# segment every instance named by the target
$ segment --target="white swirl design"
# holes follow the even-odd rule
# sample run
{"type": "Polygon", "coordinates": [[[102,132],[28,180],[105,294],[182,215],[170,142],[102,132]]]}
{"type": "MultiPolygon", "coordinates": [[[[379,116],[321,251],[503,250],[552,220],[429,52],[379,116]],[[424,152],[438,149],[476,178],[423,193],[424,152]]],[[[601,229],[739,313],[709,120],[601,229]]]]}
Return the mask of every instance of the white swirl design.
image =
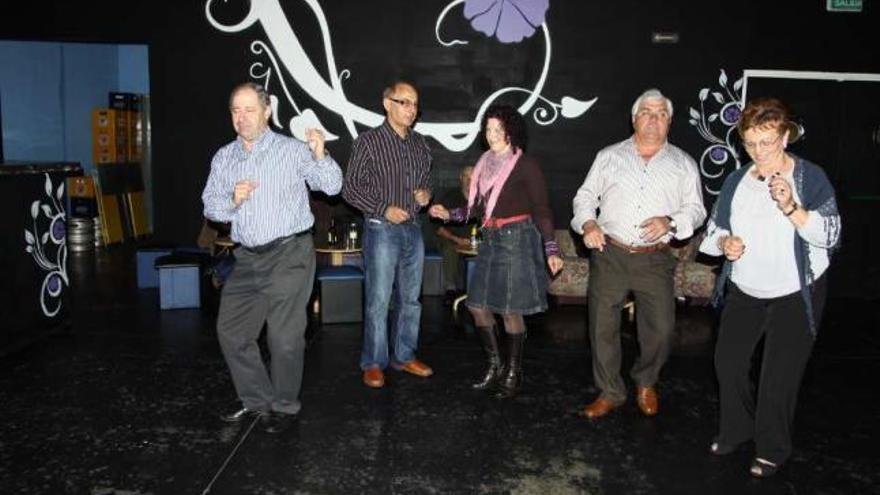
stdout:
{"type": "Polygon", "coordinates": [[[31,255],[39,268],[46,272],[40,292],[40,303],[44,315],[51,318],[58,314],[62,305],[61,295],[65,286],[70,286],[66,266],[67,253],[66,238],[66,214],[61,202],[64,191],[64,183],[63,179],[55,190],[49,174],[45,174],[45,193],[49,200],[46,204],[38,200],[34,201],[30,208],[33,230],[25,229],[25,251],[31,255]],[[41,234],[41,225],[48,223],[47,230],[41,234]],[[50,260],[50,254],[54,256],[54,260],[50,260]]]}
{"type": "MultiPolygon", "coordinates": [[[[300,109],[294,101],[283,79],[283,74],[290,74],[296,83],[315,101],[342,117],[347,131],[352,138],[358,137],[355,123],[369,127],[376,127],[383,122],[384,116],[348,101],[343,90],[342,81],[350,76],[350,70],[337,70],[331,42],[329,26],[318,0],[302,0],[311,8],[317,19],[322,37],[328,75],[326,79],[312,63],[277,0],[252,0],[248,12],[240,22],[230,25],[219,22],[210,12],[215,0],[205,0],[205,14],[208,21],[214,28],[226,33],[239,33],[258,23],[263,29],[269,42],[255,41],[251,44],[251,51],[257,55],[266,54],[272,66],[267,69],[262,62],[255,62],[250,69],[250,76],[261,81],[270,93],[271,74],[276,74],[286,99],[298,115],[290,120],[288,127],[295,138],[304,139],[304,126],[319,127],[328,134],[328,140],[337,137],[325,129],[311,109],[300,109]]],[[[545,42],[545,56],[541,75],[533,88],[508,87],[497,90],[485,99],[471,121],[459,122],[417,122],[415,130],[435,139],[451,152],[465,151],[479,134],[479,124],[486,109],[501,95],[512,92],[524,93],[529,96],[517,109],[523,116],[533,111],[533,119],[540,125],[550,125],[561,115],[566,118],[576,118],[583,114],[596,102],[597,98],[586,101],[564,96],[558,104],[541,95],[549,70],[551,55],[551,40],[548,26],[544,22],[541,26],[545,42]]],[[[445,47],[468,43],[462,40],[444,41],[439,36],[440,25],[449,11],[464,0],[454,0],[441,13],[435,26],[435,34],[439,43],[445,47]]],[[[273,102],[274,124],[281,127],[276,98],[273,102]]]]}
{"type": "Polygon", "coordinates": [[[701,155],[700,162],[700,174],[709,181],[703,181],[703,186],[706,192],[713,195],[718,195],[720,191],[721,181],[715,180],[727,175],[731,166],[733,170],[739,169],[741,165],[739,154],[735,142],[737,134],[735,130],[742,109],[739,94],[743,82],[742,77],[734,82],[732,92],[728,85],[728,78],[726,72],[722,69],[718,80],[718,84],[724,92],[716,91],[710,93],[710,88],[702,88],[698,94],[701,109],[689,108],[689,123],[694,126],[701,137],[709,143],[701,155]],[[720,110],[714,111],[706,109],[706,103],[711,93],[715,104],[720,105],[720,110]],[[716,134],[713,130],[714,122],[720,122],[722,129],[716,134]],[[710,183],[717,183],[717,187],[710,185],[710,183]]]}

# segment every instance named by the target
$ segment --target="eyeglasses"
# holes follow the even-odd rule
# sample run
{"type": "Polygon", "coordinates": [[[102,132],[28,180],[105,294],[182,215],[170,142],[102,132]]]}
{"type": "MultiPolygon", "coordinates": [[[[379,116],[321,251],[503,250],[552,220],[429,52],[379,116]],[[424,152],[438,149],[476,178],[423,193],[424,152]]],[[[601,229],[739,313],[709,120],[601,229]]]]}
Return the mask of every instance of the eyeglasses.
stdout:
{"type": "Polygon", "coordinates": [[[646,109],[642,109],[637,112],[637,118],[648,118],[655,117],[660,120],[665,120],[669,119],[669,113],[665,110],[657,111],[653,111],[646,109]]]}
{"type": "Polygon", "coordinates": [[[419,105],[418,103],[409,100],[401,99],[390,97],[388,97],[389,100],[398,104],[405,108],[411,108],[418,109],[419,105]]]}
{"type": "Polygon", "coordinates": [[[782,136],[778,136],[774,139],[764,139],[760,141],[756,142],[743,141],[743,144],[746,149],[753,150],[757,149],[759,147],[763,149],[769,148],[774,146],[778,143],[782,136]]]}

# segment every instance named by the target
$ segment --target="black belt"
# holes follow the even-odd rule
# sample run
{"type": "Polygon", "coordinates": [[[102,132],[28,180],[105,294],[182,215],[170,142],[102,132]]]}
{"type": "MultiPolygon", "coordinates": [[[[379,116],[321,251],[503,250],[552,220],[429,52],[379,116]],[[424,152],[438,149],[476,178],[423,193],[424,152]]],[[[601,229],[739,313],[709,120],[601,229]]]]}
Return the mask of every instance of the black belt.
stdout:
{"type": "Polygon", "coordinates": [[[264,254],[282,245],[295,238],[307,235],[311,232],[307,230],[287,236],[277,238],[267,243],[256,246],[242,246],[243,249],[248,252],[254,254],[264,254]]]}

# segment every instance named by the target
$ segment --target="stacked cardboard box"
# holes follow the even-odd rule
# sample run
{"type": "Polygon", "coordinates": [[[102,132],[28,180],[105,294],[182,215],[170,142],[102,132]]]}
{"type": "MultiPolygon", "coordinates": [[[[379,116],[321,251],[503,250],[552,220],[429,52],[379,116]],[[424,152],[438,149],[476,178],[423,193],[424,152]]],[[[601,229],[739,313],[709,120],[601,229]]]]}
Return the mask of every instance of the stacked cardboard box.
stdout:
{"type": "Polygon", "coordinates": [[[140,237],[150,233],[146,218],[143,181],[139,164],[143,155],[143,137],[140,107],[140,95],[132,93],[109,93],[109,108],[93,109],[93,156],[97,169],[97,206],[103,229],[104,240],[107,245],[122,241],[130,237],[140,237]]]}
{"type": "Polygon", "coordinates": [[[127,112],[110,109],[94,109],[92,113],[93,159],[96,164],[129,162],[128,128],[129,123],[127,112]]]}
{"type": "Polygon", "coordinates": [[[89,176],[77,176],[67,178],[67,186],[69,194],[71,216],[90,218],[98,216],[95,186],[93,178],[89,176]]]}
{"type": "Polygon", "coordinates": [[[140,95],[133,93],[125,93],[113,92],[109,94],[109,104],[110,108],[123,113],[125,121],[126,142],[127,147],[126,154],[128,161],[140,161],[142,157],[142,148],[143,144],[141,115],[140,108],[140,95]]]}
{"type": "Polygon", "coordinates": [[[140,107],[140,96],[133,93],[109,93],[109,108],[95,108],[92,115],[93,159],[96,164],[110,163],[137,162],[141,160],[143,143],[140,107]]]}

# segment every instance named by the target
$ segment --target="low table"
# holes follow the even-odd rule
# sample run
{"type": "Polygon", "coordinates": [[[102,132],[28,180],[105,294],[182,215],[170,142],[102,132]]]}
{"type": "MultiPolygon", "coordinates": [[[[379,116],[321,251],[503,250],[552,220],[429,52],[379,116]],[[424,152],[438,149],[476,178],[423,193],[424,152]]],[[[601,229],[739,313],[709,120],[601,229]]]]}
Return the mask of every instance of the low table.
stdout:
{"type": "Polygon", "coordinates": [[[321,246],[316,246],[314,250],[318,253],[330,254],[330,266],[340,266],[343,264],[344,256],[348,254],[362,253],[362,248],[358,247],[352,248],[333,246],[328,246],[325,245],[321,246]]]}

